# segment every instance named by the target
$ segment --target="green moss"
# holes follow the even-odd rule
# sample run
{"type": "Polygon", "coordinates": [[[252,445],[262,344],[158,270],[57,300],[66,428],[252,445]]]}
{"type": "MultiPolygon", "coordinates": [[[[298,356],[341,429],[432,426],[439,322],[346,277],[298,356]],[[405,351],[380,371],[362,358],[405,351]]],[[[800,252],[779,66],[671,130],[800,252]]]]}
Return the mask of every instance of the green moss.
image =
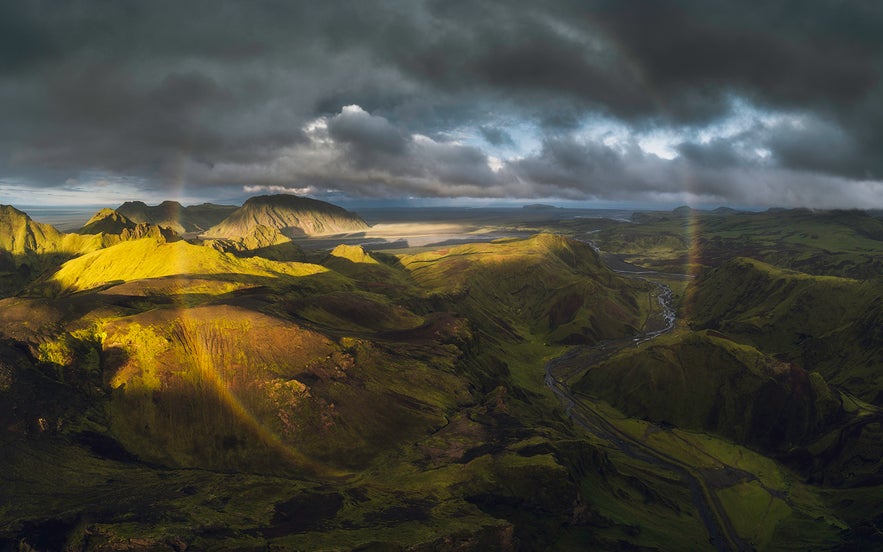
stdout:
{"type": "Polygon", "coordinates": [[[770,543],[779,523],[790,516],[792,512],[791,508],[781,499],[771,494],[757,482],[748,482],[729,487],[718,491],[718,495],[734,526],[739,535],[750,545],[759,550],[770,549],[770,543]]]}

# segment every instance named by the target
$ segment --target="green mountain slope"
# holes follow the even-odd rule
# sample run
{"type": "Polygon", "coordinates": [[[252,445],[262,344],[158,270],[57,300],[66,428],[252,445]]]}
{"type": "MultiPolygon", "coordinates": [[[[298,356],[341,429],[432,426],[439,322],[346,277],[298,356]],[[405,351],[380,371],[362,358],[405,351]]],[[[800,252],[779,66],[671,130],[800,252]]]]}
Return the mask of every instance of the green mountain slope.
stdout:
{"type": "Polygon", "coordinates": [[[50,225],[35,222],[26,214],[10,206],[0,206],[0,297],[16,293],[46,270],[53,268],[61,263],[78,255],[105,247],[107,241],[102,235],[62,234],[50,225]]]}
{"type": "Polygon", "coordinates": [[[778,361],[749,346],[740,345],[711,331],[661,337],[640,347],[628,348],[588,371],[574,387],[579,391],[601,397],[632,417],[670,424],[682,428],[710,431],[742,443],[768,450],[785,450],[814,438],[840,413],[840,400],[819,374],[809,374],[797,366],[778,361]]]}
{"type": "Polygon", "coordinates": [[[754,344],[767,353],[782,355],[809,370],[818,370],[830,382],[862,398],[879,404],[883,397],[883,343],[880,339],[881,305],[883,301],[883,285],[879,279],[863,281],[826,276],[817,276],[779,269],[756,260],[740,258],[726,263],[702,275],[695,283],[687,311],[695,327],[716,329],[754,344]]]}
{"type": "MultiPolygon", "coordinates": [[[[483,547],[500,548],[515,540],[530,548],[555,539],[575,515],[586,521],[596,506],[581,502],[581,478],[574,479],[570,466],[578,465],[619,488],[635,488],[635,483],[592,445],[576,443],[560,417],[545,418],[556,402],[543,393],[542,359],[551,352],[543,343],[552,330],[548,311],[538,324],[521,313],[543,313],[542,301],[592,290],[597,304],[613,310],[592,321],[588,304],[554,313],[551,318],[574,322],[567,335],[586,325],[600,338],[610,327],[617,335],[638,324],[642,311],[624,298],[630,293],[641,297],[647,292],[603,269],[589,247],[543,235],[534,239],[477,246],[400,259],[346,247],[334,249],[322,266],[239,257],[182,241],[170,243],[147,239],[124,242],[68,261],[51,279],[60,290],[79,292],[47,298],[15,298],[0,303],[1,333],[24,349],[15,362],[39,375],[27,378],[12,369],[4,401],[17,404],[52,382],[60,391],[30,405],[28,425],[7,424],[4,438],[18,440],[0,478],[17,505],[15,512],[0,509],[0,537],[17,534],[28,543],[47,519],[67,520],[65,511],[104,516],[101,528],[89,524],[92,542],[125,542],[130,533],[157,547],[171,533],[194,545],[250,541],[292,548],[357,547],[377,541],[444,550],[447,534],[483,547]],[[29,475],[49,466],[22,463],[23,454],[44,442],[56,468],[119,481],[121,514],[99,514],[85,492],[70,495],[51,508],[26,493],[36,487],[29,475]],[[237,471],[239,480],[252,482],[249,500],[225,510],[208,497],[230,497],[230,487],[216,476],[180,483],[203,469],[237,471]],[[148,504],[178,500],[176,522],[163,517],[150,521],[132,512],[148,504]],[[158,494],[131,493],[136,479],[153,480],[151,466],[161,466],[169,479],[152,487],[158,494]],[[301,494],[313,510],[327,501],[329,509],[310,524],[295,504],[301,494]],[[523,291],[504,278],[518,267],[534,276],[523,291]],[[440,282],[454,262],[468,274],[462,282],[440,282]],[[212,512],[204,523],[195,523],[198,512],[212,512]],[[23,432],[25,427],[43,440],[34,442],[23,432]]],[[[670,504],[650,510],[676,530],[689,525],[670,504]]],[[[59,532],[72,538],[81,530],[61,523],[59,532]]],[[[645,503],[635,498],[625,508],[644,511],[645,503]]],[[[595,493],[613,500],[613,489],[595,493]]],[[[668,488],[664,478],[650,484],[668,488]]]]}
{"type": "Polygon", "coordinates": [[[241,276],[280,278],[308,276],[328,271],[321,266],[304,263],[274,261],[257,257],[245,259],[207,247],[192,245],[183,241],[168,243],[151,237],[125,242],[78,257],[69,261],[48,278],[47,285],[62,292],[80,291],[130,281],[165,277],[190,275],[226,278],[241,276]]]}
{"type": "Polygon", "coordinates": [[[256,225],[245,235],[237,239],[203,239],[203,245],[225,252],[230,252],[244,257],[259,256],[275,260],[285,260],[290,261],[303,260],[304,256],[303,250],[277,229],[262,225],[256,225]]]}
{"type": "Polygon", "coordinates": [[[632,223],[621,223],[611,226],[592,236],[603,250],[620,255],[640,265],[678,272],[716,266],[729,259],[740,256],[758,259],[770,264],[813,274],[842,276],[856,278],[872,278],[883,272],[883,220],[861,211],[811,211],[804,209],[770,211],[757,213],[750,212],[702,211],[687,209],[673,212],[635,213],[632,223]]]}
{"type": "Polygon", "coordinates": [[[417,284],[429,294],[441,300],[454,300],[480,324],[499,327],[504,333],[524,335],[565,344],[590,343],[606,337],[621,337],[632,335],[643,322],[647,304],[636,300],[636,296],[648,293],[650,288],[647,284],[617,276],[602,264],[598,256],[587,244],[554,235],[542,234],[526,240],[513,240],[484,244],[471,244],[415,255],[402,256],[400,260],[417,284]]]}
{"type": "MultiPolygon", "coordinates": [[[[266,259],[292,242],[278,227],[254,224],[250,235],[191,243],[148,238],[119,242],[121,233],[78,237],[110,244],[50,268],[28,294],[0,300],[0,548],[111,550],[164,549],[620,550],[707,549],[712,535],[703,516],[726,516],[741,541],[759,549],[825,549],[873,541],[871,512],[878,512],[879,426],[877,410],[827,386],[820,376],[710,331],[661,338],[634,348],[630,337],[653,326],[658,286],[611,272],[588,244],[552,235],[446,247],[417,254],[384,255],[353,246],[337,246],[316,264],[266,259]],[[608,345],[625,342],[627,348],[592,370],[581,382],[632,414],[669,423],[662,426],[620,413],[601,401],[594,408],[622,437],[586,429],[569,416],[580,407],[562,405],[546,386],[546,362],[570,350],[567,344],[608,345]],[[622,442],[644,443],[670,458],[644,454],[622,442]],[[721,506],[710,513],[701,493],[717,498],[721,506]],[[736,443],[774,451],[778,461],[736,443]],[[686,472],[697,474],[697,489],[682,476],[686,472]]],[[[872,325],[879,319],[864,310],[857,323],[872,325]]]]}

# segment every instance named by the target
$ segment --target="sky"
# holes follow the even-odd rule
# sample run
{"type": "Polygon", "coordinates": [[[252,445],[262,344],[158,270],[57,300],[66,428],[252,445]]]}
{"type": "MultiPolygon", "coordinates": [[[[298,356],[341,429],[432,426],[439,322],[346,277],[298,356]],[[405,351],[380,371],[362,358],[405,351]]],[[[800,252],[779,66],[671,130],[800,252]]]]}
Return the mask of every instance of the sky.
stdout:
{"type": "Polygon", "coordinates": [[[285,192],[331,200],[475,203],[555,201],[594,205],[711,205],[834,208],[882,208],[883,200],[883,3],[876,0],[723,1],[531,0],[190,1],[178,0],[0,0],[0,203],[39,205],[118,204],[130,199],[235,202],[252,195],[285,192]]]}

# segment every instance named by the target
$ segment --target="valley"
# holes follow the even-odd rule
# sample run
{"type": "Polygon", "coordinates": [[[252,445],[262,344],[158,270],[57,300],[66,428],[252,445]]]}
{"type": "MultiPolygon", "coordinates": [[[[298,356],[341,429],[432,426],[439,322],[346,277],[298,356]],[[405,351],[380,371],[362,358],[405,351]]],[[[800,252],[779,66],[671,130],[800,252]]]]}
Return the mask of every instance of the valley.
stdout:
{"type": "Polygon", "coordinates": [[[8,206],[0,214],[0,549],[51,550],[585,550],[845,550],[883,547],[883,319],[883,219],[860,211],[758,213],[690,210],[617,214],[549,208],[356,213],[296,196],[262,196],[237,206],[130,203],[98,213],[77,232],[62,232],[8,206]]]}

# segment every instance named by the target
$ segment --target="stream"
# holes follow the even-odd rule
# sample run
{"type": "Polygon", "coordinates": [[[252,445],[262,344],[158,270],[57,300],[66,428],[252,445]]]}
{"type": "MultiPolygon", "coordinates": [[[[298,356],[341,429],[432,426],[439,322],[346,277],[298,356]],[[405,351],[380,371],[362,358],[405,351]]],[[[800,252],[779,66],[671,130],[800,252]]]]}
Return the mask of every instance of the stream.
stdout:
{"type": "Polygon", "coordinates": [[[667,285],[649,278],[653,271],[631,270],[615,270],[618,274],[651,282],[658,287],[657,297],[659,312],[648,314],[648,321],[653,314],[661,316],[661,328],[645,329],[631,338],[602,341],[596,345],[575,347],[566,353],[548,362],[545,367],[545,383],[564,405],[567,413],[576,424],[601,439],[633,459],[654,465],[678,475],[690,492],[693,503],[708,533],[711,546],[718,551],[748,551],[754,549],[739,537],[717,496],[704,476],[699,470],[668,454],[623,432],[601,414],[597,406],[599,399],[582,394],[578,397],[573,394],[566,382],[576,371],[584,371],[608,358],[618,351],[628,346],[635,346],[670,332],[675,326],[677,319],[675,310],[672,304],[673,292],[667,285]],[[574,370],[572,365],[577,358],[588,362],[574,370]]]}

